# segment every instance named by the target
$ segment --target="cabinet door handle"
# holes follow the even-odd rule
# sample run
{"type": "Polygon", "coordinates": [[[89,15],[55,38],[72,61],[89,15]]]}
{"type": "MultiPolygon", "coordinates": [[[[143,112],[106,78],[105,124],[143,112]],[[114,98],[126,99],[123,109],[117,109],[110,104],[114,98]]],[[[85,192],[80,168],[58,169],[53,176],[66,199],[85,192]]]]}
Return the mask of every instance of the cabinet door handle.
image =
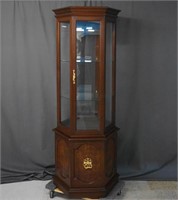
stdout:
{"type": "Polygon", "coordinates": [[[74,69],[73,72],[73,77],[72,75],[73,84],[75,84],[76,74],[74,69]]]}

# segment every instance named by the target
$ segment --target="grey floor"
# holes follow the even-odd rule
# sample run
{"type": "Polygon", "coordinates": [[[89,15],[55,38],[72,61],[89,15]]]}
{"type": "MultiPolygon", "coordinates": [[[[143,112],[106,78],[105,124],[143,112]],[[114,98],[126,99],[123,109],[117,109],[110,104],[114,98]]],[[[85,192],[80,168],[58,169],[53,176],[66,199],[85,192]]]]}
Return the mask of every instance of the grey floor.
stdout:
{"type": "MultiPolygon", "coordinates": [[[[159,200],[165,199],[167,200],[174,199],[178,199],[178,193],[177,182],[175,181],[141,181],[125,181],[120,183],[124,183],[122,190],[121,196],[117,196],[118,191],[121,185],[120,184],[116,185],[116,186],[109,195],[104,199],[115,199],[136,200],[149,199],[154,200],[152,199],[159,200]]],[[[48,200],[50,199],[49,194],[49,190],[45,188],[46,184],[50,182],[48,181],[29,181],[27,182],[22,182],[7,184],[1,184],[0,187],[0,199],[3,200],[48,200]]],[[[64,198],[60,197],[54,197],[54,200],[64,200],[64,198]]]]}

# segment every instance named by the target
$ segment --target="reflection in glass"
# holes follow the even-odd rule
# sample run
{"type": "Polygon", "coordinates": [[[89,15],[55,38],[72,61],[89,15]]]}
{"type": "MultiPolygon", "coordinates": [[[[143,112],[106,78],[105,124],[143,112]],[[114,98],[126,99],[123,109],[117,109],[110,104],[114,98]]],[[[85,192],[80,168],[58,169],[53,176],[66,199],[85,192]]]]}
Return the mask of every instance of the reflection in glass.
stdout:
{"type": "Polygon", "coordinates": [[[61,123],[66,126],[69,126],[70,124],[70,75],[69,77],[70,73],[70,24],[66,22],[64,23],[65,22],[61,23],[60,24],[60,66],[60,86],[61,104],[61,123]]]}
{"type": "Polygon", "coordinates": [[[84,130],[92,129],[95,130],[99,128],[98,109],[98,78],[99,56],[99,43],[100,27],[100,23],[96,22],[78,21],[76,25],[76,33],[77,39],[76,37],[77,49],[76,66],[77,82],[76,80],[77,88],[76,98],[77,102],[77,129],[84,130]]]}
{"type": "Polygon", "coordinates": [[[113,64],[112,57],[112,24],[111,22],[107,22],[106,25],[106,64],[105,81],[105,126],[108,126],[112,121],[112,62],[113,64]]]}

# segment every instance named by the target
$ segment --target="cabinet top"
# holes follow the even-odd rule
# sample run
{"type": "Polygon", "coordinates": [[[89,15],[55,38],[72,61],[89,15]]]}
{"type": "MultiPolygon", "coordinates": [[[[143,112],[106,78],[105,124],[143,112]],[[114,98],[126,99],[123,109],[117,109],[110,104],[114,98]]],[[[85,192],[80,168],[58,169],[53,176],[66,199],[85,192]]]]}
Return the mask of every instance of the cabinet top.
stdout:
{"type": "Polygon", "coordinates": [[[117,16],[120,11],[121,10],[114,9],[109,7],[91,6],[73,6],[69,7],[66,7],[52,10],[54,12],[56,17],[61,16],[102,16],[117,17],[117,16]]]}

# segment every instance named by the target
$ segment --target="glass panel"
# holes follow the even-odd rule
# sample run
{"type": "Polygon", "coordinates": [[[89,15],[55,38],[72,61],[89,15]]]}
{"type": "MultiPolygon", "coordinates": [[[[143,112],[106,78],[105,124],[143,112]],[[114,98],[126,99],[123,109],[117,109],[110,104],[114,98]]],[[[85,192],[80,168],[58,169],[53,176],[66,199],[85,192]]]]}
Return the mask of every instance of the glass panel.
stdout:
{"type": "Polygon", "coordinates": [[[105,126],[108,126],[112,121],[112,24],[111,22],[107,22],[106,25],[106,63],[105,80],[105,126]]]}
{"type": "Polygon", "coordinates": [[[87,21],[78,21],[76,25],[76,34],[77,50],[76,48],[77,54],[76,60],[77,74],[77,81],[76,79],[77,87],[76,99],[77,101],[77,129],[84,130],[99,129],[98,106],[98,87],[99,81],[98,83],[99,53],[99,47],[100,27],[100,23],[95,21],[91,22],[87,21]]]}
{"type": "Polygon", "coordinates": [[[60,78],[61,82],[60,85],[61,103],[61,123],[66,126],[68,127],[70,124],[70,24],[67,22],[62,22],[64,23],[60,23],[60,78]]]}

